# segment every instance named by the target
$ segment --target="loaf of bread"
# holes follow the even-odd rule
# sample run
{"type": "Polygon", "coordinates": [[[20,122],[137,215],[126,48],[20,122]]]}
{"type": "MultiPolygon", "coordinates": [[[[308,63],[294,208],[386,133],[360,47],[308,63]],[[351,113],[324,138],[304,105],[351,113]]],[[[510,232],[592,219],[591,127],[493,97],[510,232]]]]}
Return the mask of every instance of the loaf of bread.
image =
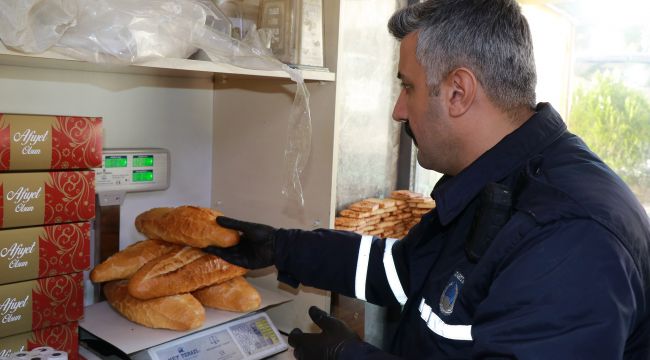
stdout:
{"type": "Polygon", "coordinates": [[[137,299],[129,295],[127,287],[127,280],[116,281],[108,282],[104,287],[104,293],[109,304],[117,311],[129,320],[141,325],[152,328],[158,328],[184,331],[197,328],[201,326],[205,320],[205,310],[199,301],[190,294],[184,294],[169,296],[148,300],[143,300],[137,299]]]}
{"type": "Polygon", "coordinates": [[[158,238],[155,231],[156,227],[154,223],[174,209],[173,207],[160,207],[156,208],[153,208],[142,213],[136,217],[135,222],[135,226],[137,230],[149,238],[158,238]]]}
{"type": "Polygon", "coordinates": [[[149,262],[139,269],[129,281],[129,293],[133,296],[140,299],[150,299],[158,297],[191,292],[206,286],[226,281],[245,274],[247,270],[241,267],[231,264],[216,256],[191,247],[184,247],[161,256],[149,262]]]}
{"type": "Polygon", "coordinates": [[[209,286],[198,290],[192,293],[199,302],[207,307],[236,312],[246,312],[258,309],[261,303],[261,297],[257,290],[241,276],[239,276],[225,282],[209,286]]]}
{"type": "Polygon", "coordinates": [[[138,242],[131,245],[119,252],[113,255],[100,264],[94,267],[90,274],[90,279],[96,283],[129,278],[141,267],[146,263],[166,253],[183,248],[179,245],[173,244],[158,240],[149,239],[138,242]]]}
{"type": "Polygon", "coordinates": [[[192,206],[181,206],[176,208],[155,208],[147,211],[137,216],[135,222],[136,229],[149,238],[159,239],[178,244],[201,248],[209,246],[228,247],[235,245],[239,242],[239,233],[234,230],[221,227],[215,221],[217,216],[224,215],[220,212],[212,209],[192,206]]]}

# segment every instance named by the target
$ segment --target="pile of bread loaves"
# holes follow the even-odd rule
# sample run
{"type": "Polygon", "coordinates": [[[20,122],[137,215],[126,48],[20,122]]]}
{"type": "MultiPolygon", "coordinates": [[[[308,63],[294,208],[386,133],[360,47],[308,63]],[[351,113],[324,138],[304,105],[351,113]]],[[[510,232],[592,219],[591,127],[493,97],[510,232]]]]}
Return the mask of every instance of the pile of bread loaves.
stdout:
{"type": "Polygon", "coordinates": [[[230,247],[239,243],[239,232],[219,226],[214,219],[222,213],[215,210],[191,206],[182,206],[174,208],[154,208],[137,216],[135,222],[136,229],[149,239],[134,244],[115,254],[94,268],[89,276],[94,283],[105,283],[103,290],[109,304],[126,318],[143,326],[183,331],[200,327],[205,319],[205,307],[238,312],[247,312],[258,308],[261,302],[260,293],[242,277],[248,270],[229,263],[218,257],[204,252],[199,249],[208,246],[230,247]]]}

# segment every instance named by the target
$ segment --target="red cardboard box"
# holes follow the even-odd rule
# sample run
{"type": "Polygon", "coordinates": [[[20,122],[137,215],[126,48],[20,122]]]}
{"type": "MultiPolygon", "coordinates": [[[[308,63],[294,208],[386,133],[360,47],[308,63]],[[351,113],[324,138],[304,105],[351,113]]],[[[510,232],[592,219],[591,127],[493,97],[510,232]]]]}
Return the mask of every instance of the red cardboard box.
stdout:
{"type": "Polygon", "coordinates": [[[32,331],[6,337],[0,339],[0,357],[8,357],[16,353],[23,351],[29,351],[38,347],[46,346],[61,351],[68,352],[68,360],[75,360],[79,359],[78,350],[78,326],[77,322],[72,322],[66,324],[32,331]]]}
{"type": "Polygon", "coordinates": [[[90,223],[83,222],[4,230],[0,230],[0,285],[10,283],[58,275],[80,272],[88,269],[90,265],[90,223]]]}
{"type": "Polygon", "coordinates": [[[4,114],[0,114],[0,171],[13,170],[83,169],[101,167],[102,163],[102,117],[85,117],[63,116],[4,114]]]}
{"type": "Polygon", "coordinates": [[[80,320],[83,316],[84,309],[83,288],[83,273],[75,273],[10,284],[0,286],[0,337],[4,337],[80,320]]]}
{"type": "Polygon", "coordinates": [[[0,201],[0,228],[4,228],[72,222],[78,222],[90,220],[95,217],[95,174],[93,170],[81,171],[36,172],[32,173],[0,173],[0,190],[2,194],[0,201]]]}

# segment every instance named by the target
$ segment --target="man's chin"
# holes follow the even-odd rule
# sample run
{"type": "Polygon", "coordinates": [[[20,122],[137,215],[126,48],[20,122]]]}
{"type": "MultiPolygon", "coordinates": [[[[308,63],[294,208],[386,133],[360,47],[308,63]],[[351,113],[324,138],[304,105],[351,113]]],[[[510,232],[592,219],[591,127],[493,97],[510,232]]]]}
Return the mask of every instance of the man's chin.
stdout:
{"type": "Polygon", "coordinates": [[[440,172],[440,171],[435,165],[430,162],[424,161],[427,159],[422,159],[422,157],[418,149],[417,152],[416,158],[419,165],[421,167],[427,170],[431,170],[433,171],[440,172]]]}

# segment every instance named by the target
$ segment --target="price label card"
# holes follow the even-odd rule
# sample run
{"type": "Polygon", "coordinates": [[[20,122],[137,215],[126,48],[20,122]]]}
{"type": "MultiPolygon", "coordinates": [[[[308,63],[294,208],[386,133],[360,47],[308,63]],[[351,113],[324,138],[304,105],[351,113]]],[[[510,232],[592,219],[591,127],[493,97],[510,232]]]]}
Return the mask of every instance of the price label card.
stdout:
{"type": "Polygon", "coordinates": [[[278,331],[265,313],[258,313],[247,317],[193,334],[175,341],[149,349],[148,354],[152,360],[257,360],[277,353],[287,349],[287,345],[279,334],[278,331]]]}
{"type": "Polygon", "coordinates": [[[271,326],[267,318],[263,317],[259,317],[230,327],[231,332],[244,353],[248,356],[259,353],[277,346],[280,342],[279,338],[274,330],[271,326]]]}

